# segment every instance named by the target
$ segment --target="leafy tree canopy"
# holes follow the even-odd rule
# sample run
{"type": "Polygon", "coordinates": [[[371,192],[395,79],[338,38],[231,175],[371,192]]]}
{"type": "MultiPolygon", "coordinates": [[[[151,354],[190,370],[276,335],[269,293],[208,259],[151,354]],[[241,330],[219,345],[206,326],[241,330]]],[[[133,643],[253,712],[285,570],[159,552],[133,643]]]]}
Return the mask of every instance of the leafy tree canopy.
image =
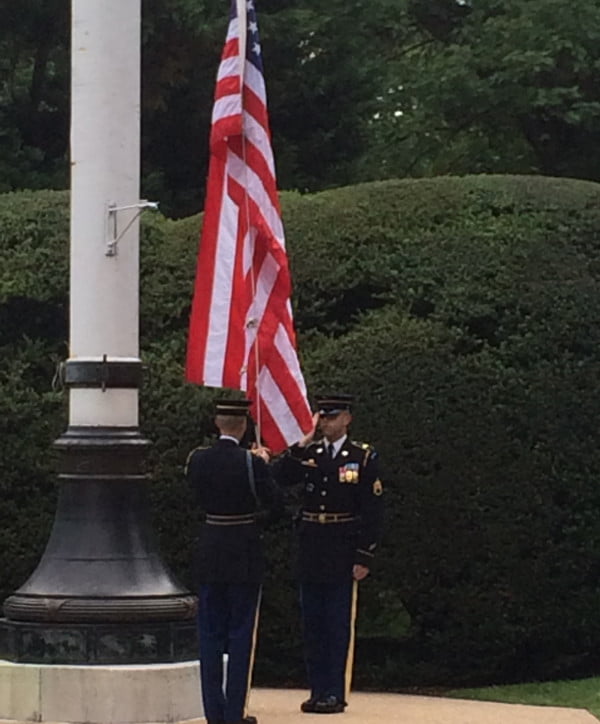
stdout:
{"type": "Polygon", "coordinates": [[[479,0],[471,5],[464,0],[420,0],[409,3],[409,11],[416,24],[413,46],[398,47],[379,90],[380,107],[375,111],[371,124],[377,138],[368,173],[375,178],[387,176],[477,172],[530,172],[598,179],[600,128],[600,96],[594,79],[600,58],[600,5],[582,0],[575,0],[567,6],[557,0],[479,0]]]}
{"type": "MultiPolygon", "coordinates": [[[[595,77],[600,58],[600,4],[574,0],[567,5],[556,0],[360,0],[259,0],[260,22],[274,144],[280,188],[312,191],[359,181],[391,177],[483,172],[538,173],[599,179],[600,96],[595,77]]],[[[183,216],[200,209],[202,202],[214,81],[227,21],[227,0],[143,0],[142,174],[144,195],[158,199],[167,215],[183,216]]],[[[65,0],[0,0],[4,12],[0,33],[0,190],[47,187],[59,188],[68,186],[69,60],[69,12],[65,0]]]]}

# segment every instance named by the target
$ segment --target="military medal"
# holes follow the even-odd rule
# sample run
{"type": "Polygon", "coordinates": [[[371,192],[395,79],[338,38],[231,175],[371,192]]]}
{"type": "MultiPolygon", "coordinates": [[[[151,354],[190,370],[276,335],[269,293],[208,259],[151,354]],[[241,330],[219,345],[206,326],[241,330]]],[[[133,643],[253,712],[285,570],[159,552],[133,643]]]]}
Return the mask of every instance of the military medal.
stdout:
{"type": "Polygon", "coordinates": [[[359,463],[347,463],[347,464],[339,468],[339,482],[344,483],[351,483],[355,484],[358,483],[359,477],[359,463]]]}

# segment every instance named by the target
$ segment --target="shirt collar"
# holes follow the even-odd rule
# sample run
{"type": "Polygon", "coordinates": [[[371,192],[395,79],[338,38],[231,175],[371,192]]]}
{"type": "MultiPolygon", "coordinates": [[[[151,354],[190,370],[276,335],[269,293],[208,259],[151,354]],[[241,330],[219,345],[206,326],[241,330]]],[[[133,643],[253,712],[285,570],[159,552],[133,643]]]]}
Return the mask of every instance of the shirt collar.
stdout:
{"type": "Polygon", "coordinates": [[[219,440],[229,440],[235,442],[236,445],[239,445],[239,440],[236,438],[232,436],[224,434],[220,435],[219,440]]]}
{"type": "Polygon", "coordinates": [[[344,444],[348,436],[346,434],[334,442],[330,443],[326,438],[324,443],[327,449],[329,445],[333,443],[334,452],[334,456],[338,456],[337,455],[344,444]]]}

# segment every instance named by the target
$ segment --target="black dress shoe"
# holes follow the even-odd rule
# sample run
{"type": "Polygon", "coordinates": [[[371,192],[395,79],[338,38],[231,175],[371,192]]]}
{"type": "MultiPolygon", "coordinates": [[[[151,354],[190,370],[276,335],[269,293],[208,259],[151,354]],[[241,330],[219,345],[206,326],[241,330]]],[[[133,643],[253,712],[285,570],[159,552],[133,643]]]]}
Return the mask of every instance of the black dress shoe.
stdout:
{"type": "Polygon", "coordinates": [[[311,697],[303,702],[300,707],[301,711],[305,713],[314,713],[316,710],[315,706],[318,700],[316,697],[311,697]]]}
{"type": "Polygon", "coordinates": [[[242,724],[257,724],[258,722],[257,718],[254,716],[249,715],[242,718],[242,724]]]}
{"type": "Polygon", "coordinates": [[[344,711],[346,703],[334,696],[329,696],[319,700],[315,704],[314,712],[316,713],[327,714],[340,713],[344,711]]]}

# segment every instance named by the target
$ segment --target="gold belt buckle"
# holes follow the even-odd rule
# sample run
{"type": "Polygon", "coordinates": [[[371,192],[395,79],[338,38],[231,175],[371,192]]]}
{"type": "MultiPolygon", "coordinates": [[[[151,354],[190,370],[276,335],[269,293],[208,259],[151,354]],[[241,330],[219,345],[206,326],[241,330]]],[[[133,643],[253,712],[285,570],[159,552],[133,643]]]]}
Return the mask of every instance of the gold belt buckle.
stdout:
{"type": "Polygon", "coordinates": [[[322,513],[318,514],[318,522],[321,523],[325,523],[326,521],[326,515],[325,513],[322,513]]]}

